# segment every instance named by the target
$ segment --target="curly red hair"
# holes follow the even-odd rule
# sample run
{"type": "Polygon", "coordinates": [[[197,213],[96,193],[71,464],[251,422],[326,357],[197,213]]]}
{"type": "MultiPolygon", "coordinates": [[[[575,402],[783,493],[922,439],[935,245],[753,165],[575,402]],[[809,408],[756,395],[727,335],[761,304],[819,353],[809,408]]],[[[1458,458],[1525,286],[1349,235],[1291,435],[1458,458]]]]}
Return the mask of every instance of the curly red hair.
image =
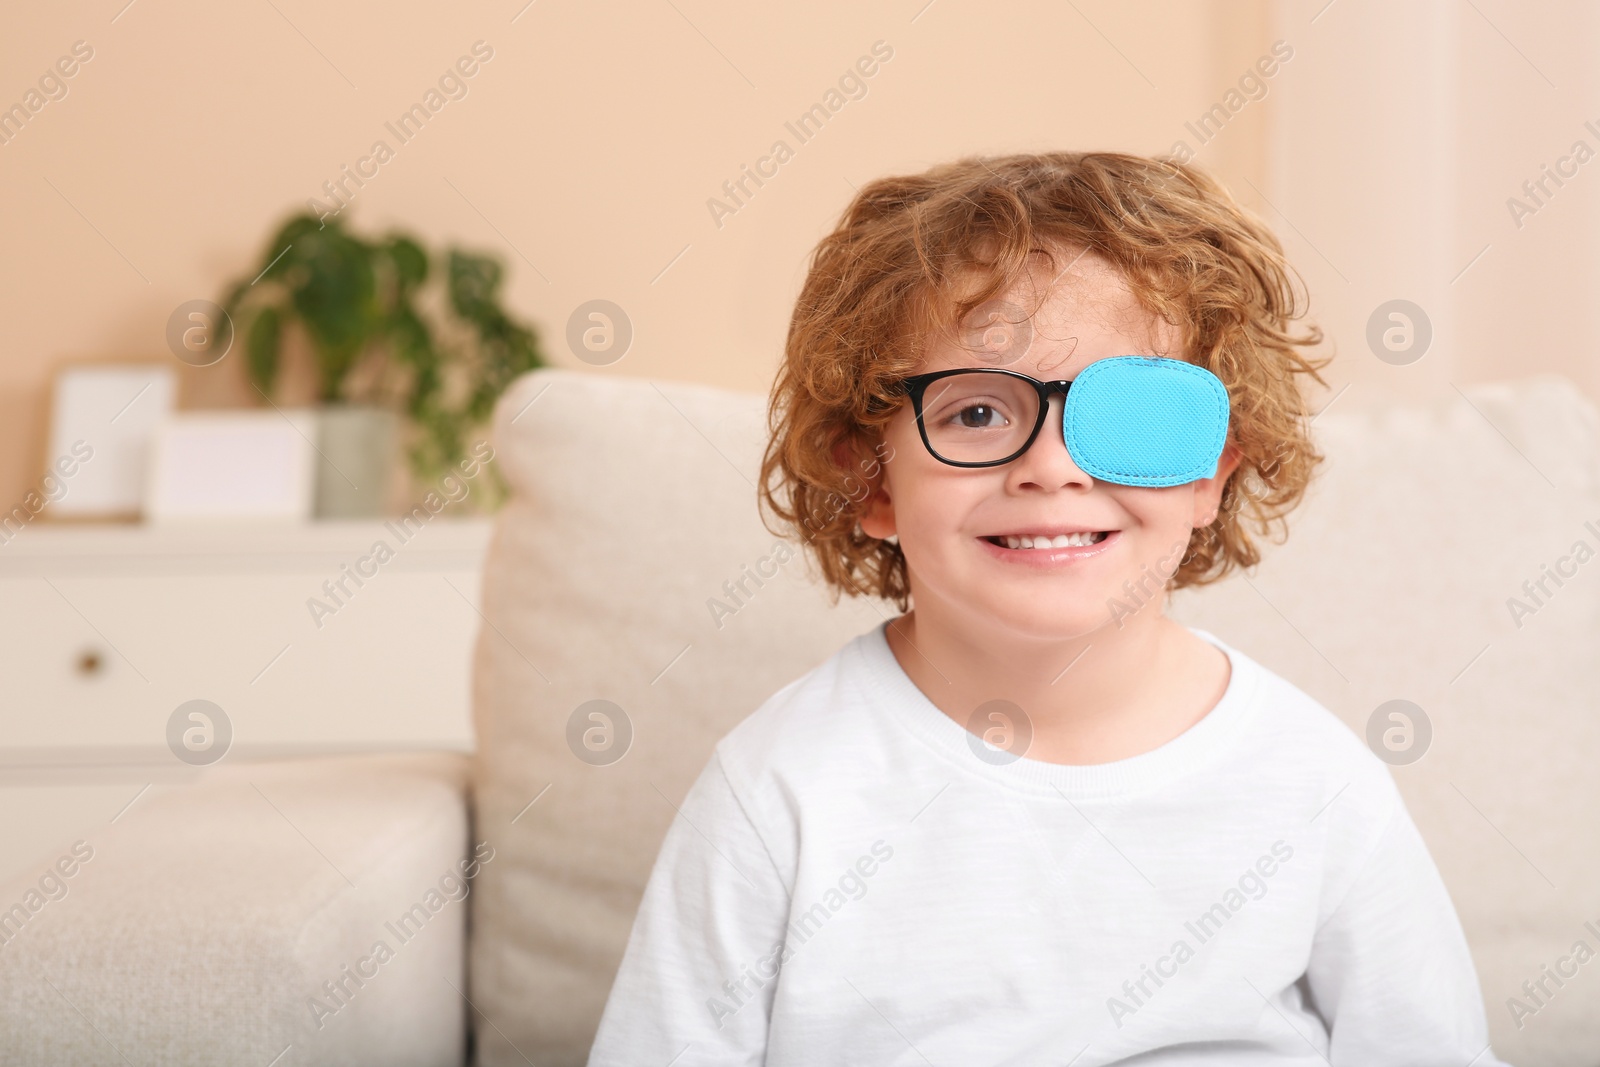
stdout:
{"type": "Polygon", "coordinates": [[[1228,440],[1241,454],[1212,525],[1196,530],[1168,589],[1207,584],[1261,559],[1255,535],[1269,536],[1300,501],[1322,456],[1312,445],[1297,374],[1327,385],[1318,372],[1333,358],[1313,359],[1300,351],[1322,342],[1320,328],[1289,332],[1302,307],[1281,244],[1265,223],[1238,205],[1223,187],[1193,163],[1123,154],[1059,152],[963,158],[916,175],[881,178],[861,188],[832,232],[818,244],[794,311],[767,413],[770,432],[758,486],[764,525],[781,536],[798,536],[834,594],[882,596],[907,611],[911,598],[906,559],[897,541],[868,537],[857,522],[881,472],[881,430],[903,399],[893,385],[916,369],[932,337],[953,337],[976,307],[1008,291],[1027,274],[1030,256],[1044,255],[1054,264],[1062,249],[1088,248],[1120,270],[1142,307],[1183,330],[1186,359],[1214,373],[1227,387],[1231,408],[1228,440]]]}

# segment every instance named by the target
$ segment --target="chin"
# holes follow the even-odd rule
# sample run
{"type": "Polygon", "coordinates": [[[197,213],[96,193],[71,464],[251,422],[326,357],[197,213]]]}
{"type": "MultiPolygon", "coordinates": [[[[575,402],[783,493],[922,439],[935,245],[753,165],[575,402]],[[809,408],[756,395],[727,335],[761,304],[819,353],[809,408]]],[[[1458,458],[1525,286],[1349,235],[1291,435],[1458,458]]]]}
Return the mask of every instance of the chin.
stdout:
{"type": "Polygon", "coordinates": [[[992,604],[982,614],[993,620],[993,627],[1020,638],[1044,642],[1064,643],[1092,636],[1095,632],[1115,623],[1106,607],[1104,598],[1088,599],[1078,598],[1065,602],[1056,602],[1036,595],[1023,602],[1011,600],[992,604]]]}

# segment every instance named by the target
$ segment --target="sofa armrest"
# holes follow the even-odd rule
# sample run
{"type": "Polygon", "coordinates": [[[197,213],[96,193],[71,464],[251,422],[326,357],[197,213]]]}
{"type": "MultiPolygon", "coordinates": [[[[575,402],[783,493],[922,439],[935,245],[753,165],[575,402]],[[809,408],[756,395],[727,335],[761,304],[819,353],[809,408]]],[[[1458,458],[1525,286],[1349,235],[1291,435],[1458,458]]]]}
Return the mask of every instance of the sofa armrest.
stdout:
{"type": "Polygon", "coordinates": [[[448,752],[219,765],[194,784],[141,800],[113,824],[40,860],[37,871],[0,886],[0,1063],[104,1063],[461,1064],[465,1053],[464,948],[467,882],[470,856],[466,758],[448,752]]]}

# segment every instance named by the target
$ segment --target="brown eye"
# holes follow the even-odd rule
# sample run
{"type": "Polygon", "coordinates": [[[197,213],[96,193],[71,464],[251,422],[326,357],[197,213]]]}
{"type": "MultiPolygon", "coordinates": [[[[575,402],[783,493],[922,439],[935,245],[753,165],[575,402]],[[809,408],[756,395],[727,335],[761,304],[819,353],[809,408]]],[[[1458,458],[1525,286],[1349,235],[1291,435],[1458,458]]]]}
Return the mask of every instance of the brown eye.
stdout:
{"type": "Polygon", "coordinates": [[[935,456],[960,462],[976,462],[998,459],[1020,448],[1038,418],[1038,395],[1030,382],[993,371],[976,370],[944,377],[931,384],[923,405],[924,427],[928,445],[935,456]]]}
{"type": "Polygon", "coordinates": [[[955,419],[962,427],[972,429],[990,429],[1004,425],[1004,418],[994,407],[984,404],[975,404],[964,408],[956,414],[955,419]]]}

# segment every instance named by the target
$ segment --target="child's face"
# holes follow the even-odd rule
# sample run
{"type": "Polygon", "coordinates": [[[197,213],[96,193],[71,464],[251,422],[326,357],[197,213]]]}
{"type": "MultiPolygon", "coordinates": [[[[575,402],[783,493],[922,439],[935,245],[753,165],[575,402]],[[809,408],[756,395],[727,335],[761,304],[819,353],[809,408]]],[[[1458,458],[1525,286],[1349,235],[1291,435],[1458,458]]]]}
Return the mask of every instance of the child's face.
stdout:
{"type": "MultiPolygon", "coordinates": [[[[908,563],[912,595],[920,617],[934,615],[961,627],[979,626],[1042,639],[1067,639],[1118,621],[1115,605],[1139,618],[1160,614],[1162,587],[1183,556],[1194,528],[1209,525],[1218,508],[1223,485],[1240,458],[1229,443],[1212,478],[1160,488],[1124,486],[1095,480],[1076,466],[1062,439],[1062,396],[1056,394],[1040,432],[1024,455],[1001,466],[963,469],[937,461],[922,443],[909,398],[892,417],[883,434],[892,451],[860,525],[872,537],[897,536],[908,563]],[[1110,533],[1102,542],[1081,547],[1011,548],[993,541],[1006,535],[1085,530],[1110,533]]],[[[986,353],[941,340],[917,370],[999,366],[1043,380],[1072,379],[1092,361],[1120,355],[1184,356],[1182,333],[1141,307],[1116,269],[1095,254],[1085,253],[1053,279],[1043,260],[1034,269],[1034,286],[1048,291],[1031,320],[1032,338],[1025,349],[1003,345],[986,353]]],[[[1035,306],[1034,288],[1021,287],[1002,298],[1018,309],[1035,306]]]]}

